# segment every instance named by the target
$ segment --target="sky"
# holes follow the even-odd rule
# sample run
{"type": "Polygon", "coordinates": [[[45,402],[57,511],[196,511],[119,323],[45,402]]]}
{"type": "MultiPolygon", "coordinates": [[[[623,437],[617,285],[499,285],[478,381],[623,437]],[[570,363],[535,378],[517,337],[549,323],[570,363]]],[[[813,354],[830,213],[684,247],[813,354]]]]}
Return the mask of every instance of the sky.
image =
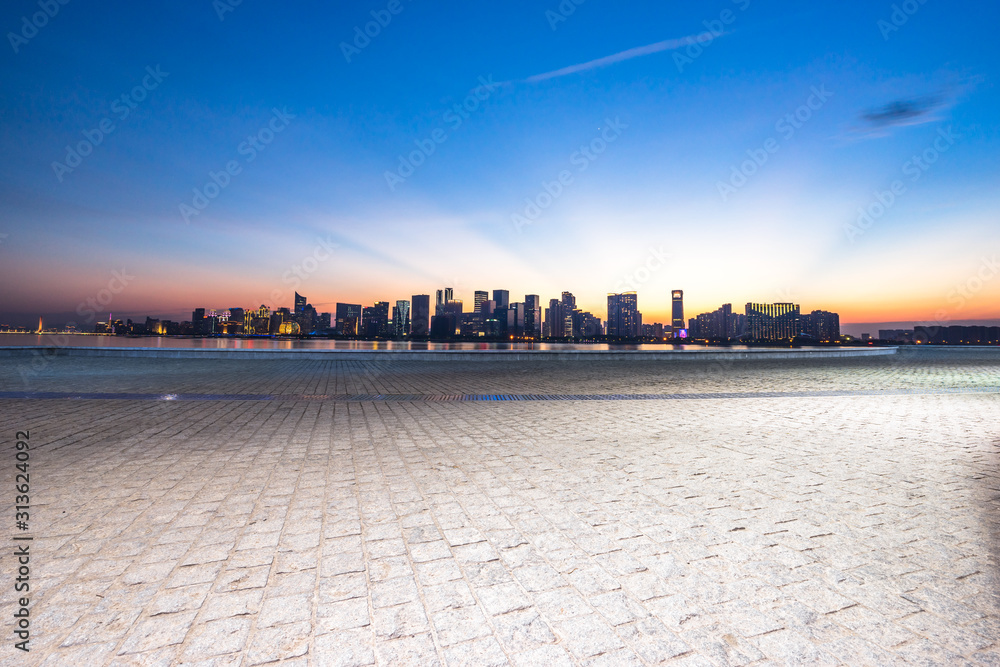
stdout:
{"type": "Polygon", "coordinates": [[[344,3],[243,1],[52,3],[47,17],[37,1],[11,0],[0,11],[0,169],[0,322],[72,321],[87,325],[107,310],[119,317],[189,319],[191,309],[291,305],[296,290],[323,312],[339,302],[394,301],[448,287],[470,305],[476,289],[540,295],[544,303],[570,290],[580,306],[604,318],[607,292],[636,291],[645,322],[668,322],[671,289],[683,289],[688,317],[730,303],[789,301],[840,313],[842,322],[956,323],[1000,318],[1000,149],[996,2],[850,2],[819,6],[757,0],[678,3],[583,0],[487,3],[384,0],[344,3]]]}

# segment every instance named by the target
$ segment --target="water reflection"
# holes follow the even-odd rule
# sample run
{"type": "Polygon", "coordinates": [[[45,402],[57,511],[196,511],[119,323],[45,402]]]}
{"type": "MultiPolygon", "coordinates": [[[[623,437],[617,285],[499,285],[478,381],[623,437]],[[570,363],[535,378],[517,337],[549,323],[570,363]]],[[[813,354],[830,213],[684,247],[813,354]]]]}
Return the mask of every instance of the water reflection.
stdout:
{"type": "Polygon", "coordinates": [[[398,341],[361,341],[318,339],[244,338],[131,337],[76,334],[1,334],[0,346],[117,347],[258,350],[324,349],[335,350],[515,350],[523,351],[538,350],[672,350],[695,349],[746,349],[744,345],[729,348],[717,348],[696,345],[644,344],[607,344],[603,343],[585,344],[534,342],[420,342],[398,341]]]}

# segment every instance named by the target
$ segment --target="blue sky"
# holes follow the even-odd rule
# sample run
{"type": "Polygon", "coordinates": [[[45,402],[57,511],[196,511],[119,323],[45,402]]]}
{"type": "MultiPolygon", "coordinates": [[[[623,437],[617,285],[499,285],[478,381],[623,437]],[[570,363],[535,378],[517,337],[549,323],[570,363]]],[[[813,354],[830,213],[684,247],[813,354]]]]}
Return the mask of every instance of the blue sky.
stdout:
{"type": "Polygon", "coordinates": [[[922,3],[858,2],[812,8],[789,2],[615,3],[586,0],[562,17],[558,2],[444,3],[422,1],[272,4],[247,0],[219,15],[220,3],[88,3],[71,0],[28,39],[13,38],[39,9],[37,2],[7,2],[0,16],[6,39],[0,59],[0,272],[6,317],[69,313],[105,289],[117,270],[129,277],[108,308],[124,314],[180,317],[194,307],[290,305],[294,287],[325,311],[337,301],[371,303],[452,286],[468,302],[473,290],[502,288],[552,299],[565,289],[603,318],[606,292],[636,288],[646,321],[664,321],[672,288],[685,289],[689,314],[748,301],[791,301],[841,312],[843,321],[950,321],[999,318],[1000,279],[989,272],[998,244],[998,58],[993,36],[1000,12],[995,2],[922,3]],[[98,136],[102,121],[114,125],[72,171],[65,170],[68,147],[98,136]],[[230,164],[236,174],[194,215],[197,194],[230,164]],[[368,42],[354,40],[374,16],[386,22],[368,42]],[[416,150],[419,166],[398,171],[416,150]],[[248,136],[270,141],[251,150],[248,136]]]}

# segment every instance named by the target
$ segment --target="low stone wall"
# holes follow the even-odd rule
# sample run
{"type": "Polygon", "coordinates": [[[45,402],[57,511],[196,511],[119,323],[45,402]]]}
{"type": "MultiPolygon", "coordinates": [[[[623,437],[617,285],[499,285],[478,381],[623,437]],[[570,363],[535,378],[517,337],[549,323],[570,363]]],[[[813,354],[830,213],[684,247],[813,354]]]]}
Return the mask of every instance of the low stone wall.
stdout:
{"type": "Polygon", "coordinates": [[[460,362],[558,361],[573,362],[618,361],[662,361],[679,362],[702,361],[764,360],[770,361],[895,355],[899,349],[895,347],[861,348],[836,348],[809,350],[774,348],[756,348],[741,350],[502,350],[452,350],[448,351],[428,350],[251,350],[178,348],[17,346],[19,347],[0,347],[0,357],[57,356],[126,358],[183,359],[223,359],[227,360],[272,359],[319,360],[330,361],[393,361],[460,362]]]}

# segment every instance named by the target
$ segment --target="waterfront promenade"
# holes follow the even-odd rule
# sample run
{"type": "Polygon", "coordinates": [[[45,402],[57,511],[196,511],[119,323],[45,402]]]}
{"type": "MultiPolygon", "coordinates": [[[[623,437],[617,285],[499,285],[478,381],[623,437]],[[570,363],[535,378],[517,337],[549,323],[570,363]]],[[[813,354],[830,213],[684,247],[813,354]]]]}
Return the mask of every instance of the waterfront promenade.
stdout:
{"type": "Polygon", "coordinates": [[[671,361],[624,357],[599,363],[329,360],[290,357],[254,360],[11,356],[0,358],[0,412],[7,461],[0,479],[13,509],[15,432],[31,431],[31,653],[13,649],[13,549],[1,555],[0,617],[5,618],[1,665],[611,665],[1000,665],[1000,350],[911,350],[879,357],[671,361]]]}

